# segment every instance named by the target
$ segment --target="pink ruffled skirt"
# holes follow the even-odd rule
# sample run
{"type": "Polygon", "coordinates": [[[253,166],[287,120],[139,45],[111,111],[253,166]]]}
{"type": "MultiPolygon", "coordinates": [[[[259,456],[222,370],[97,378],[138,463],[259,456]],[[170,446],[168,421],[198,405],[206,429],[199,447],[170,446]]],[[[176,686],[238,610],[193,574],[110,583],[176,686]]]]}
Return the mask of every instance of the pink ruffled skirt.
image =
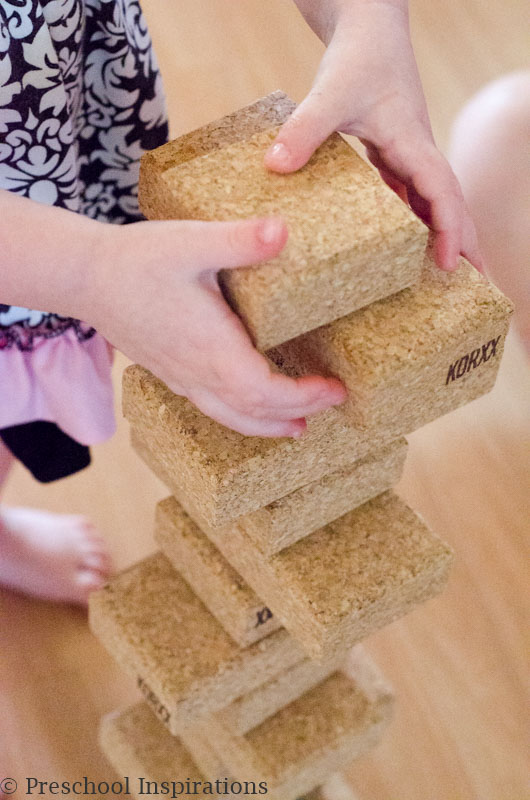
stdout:
{"type": "Polygon", "coordinates": [[[58,336],[36,342],[32,351],[20,351],[16,346],[0,350],[0,429],[39,420],[55,423],[67,434],[81,444],[90,445],[102,442],[110,438],[116,429],[111,371],[113,360],[113,350],[107,341],[97,333],[85,341],[79,341],[72,327],[58,336]]]}

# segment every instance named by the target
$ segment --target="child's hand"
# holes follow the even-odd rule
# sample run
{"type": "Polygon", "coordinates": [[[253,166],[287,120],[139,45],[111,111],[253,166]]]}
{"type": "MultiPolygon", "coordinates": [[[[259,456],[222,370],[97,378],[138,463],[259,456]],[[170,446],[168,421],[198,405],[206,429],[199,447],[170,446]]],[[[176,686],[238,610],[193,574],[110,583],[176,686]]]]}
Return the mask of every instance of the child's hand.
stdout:
{"type": "Polygon", "coordinates": [[[296,380],[272,372],[266,359],[255,350],[240,320],[230,309],[223,298],[217,280],[217,270],[252,264],[275,257],[284,247],[287,237],[286,224],[277,219],[225,223],[188,221],[162,222],[142,222],[121,227],[105,225],[99,257],[95,259],[96,282],[85,302],[84,318],[127,356],[149,369],[176,393],[187,397],[204,413],[226,426],[247,435],[272,436],[299,436],[305,429],[304,417],[344,401],[346,393],[340,381],[316,376],[296,380]]]}
{"type": "Polygon", "coordinates": [[[275,171],[290,172],[302,167],[321,143],[335,130],[358,136],[367,148],[368,156],[388,185],[398,193],[435,232],[435,259],[443,269],[455,269],[460,252],[479,269],[483,268],[474,227],[465,205],[458,182],[446,160],[436,148],[410,39],[406,0],[295,0],[310,25],[328,46],[312,90],[282,129],[266,157],[266,165],[275,171]]]}

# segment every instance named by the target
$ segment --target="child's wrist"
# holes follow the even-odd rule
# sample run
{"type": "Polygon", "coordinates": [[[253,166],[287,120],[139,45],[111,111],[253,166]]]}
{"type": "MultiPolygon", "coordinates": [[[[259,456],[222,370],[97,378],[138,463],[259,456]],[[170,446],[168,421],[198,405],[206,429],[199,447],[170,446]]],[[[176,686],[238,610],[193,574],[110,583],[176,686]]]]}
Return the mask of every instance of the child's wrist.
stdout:
{"type": "Polygon", "coordinates": [[[118,241],[121,226],[90,220],[83,218],[84,231],[80,231],[80,238],[75,267],[72,271],[68,290],[74,312],[72,315],[96,327],[104,312],[105,300],[114,269],[118,267],[117,258],[120,248],[118,241]]]}

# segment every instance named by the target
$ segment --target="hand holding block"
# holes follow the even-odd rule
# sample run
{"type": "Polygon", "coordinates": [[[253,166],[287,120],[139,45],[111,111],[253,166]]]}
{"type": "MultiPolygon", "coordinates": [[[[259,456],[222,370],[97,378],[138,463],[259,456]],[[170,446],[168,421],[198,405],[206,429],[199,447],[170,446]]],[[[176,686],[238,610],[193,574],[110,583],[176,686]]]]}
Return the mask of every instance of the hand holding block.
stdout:
{"type": "Polygon", "coordinates": [[[270,354],[275,363],[289,372],[338,376],[348,388],[348,399],[342,407],[355,425],[374,431],[388,431],[394,435],[410,432],[432,420],[488,392],[494,385],[513,308],[511,302],[494,286],[463,260],[458,270],[452,273],[443,272],[427,259],[420,281],[415,286],[286,343],[270,354]]]}
{"type": "MultiPolygon", "coordinates": [[[[243,736],[234,735],[215,720],[209,719],[198,726],[199,731],[224,762],[229,771],[240,780],[266,781],[270,800],[283,800],[287,797],[296,797],[325,781],[331,774],[376,745],[392,714],[392,691],[375,665],[366,655],[357,651],[342,672],[337,672],[243,736]]],[[[182,740],[187,741],[185,731],[182,740]]]]}
{"type": "MultiPolygon", "coordinates": [[[[236,524],[215,537],[214,543],[303,647],[309,656],[319,660],[343,653],[361,639],[410,611],[416,605],[438,594],[444,588],[452,558],[452,550],[430,531],[418,517],[391,492],[386,492],[274,556],[264,557],[236,524]]],[[[184,570],[188,561],[202,545],[205,536],[172,496],[158,503],[155,530],[156,542],[178,568],[184,570]]]]}
{"type": "Polygon", "coordinates": [[[349,388],[350,396],[345,405],[319,414],[310,419],[307,433],[299,440],[246,438],[206,418],[187,401],[172,394],[162,383],[140,367],[129,367],[124,374],[124,414],[146,442],[157,451],[171,482],[170,489],[184,499],[191,514],[215,528],[260,508],[313,481],[335,471],[490,390],[494,384],[513,306],[501,293],[466,264],[453,274],[444,273],[429,262],[418,285],[274,349],[269,355],[286,373],[301,374],[314,371],[341,376],[349,388]]]}
{"type": "Polygon", "coordinates": [[[89,620],[92,630],[125,671],[138,678],[139,687],[155,712],[173,733],[177,734],[181,726],[202,715],[218,710],[247,691],[251,691],[304,658],[304,652],[284,630],[277,631],[265,639],[244,650],[238,647],[195,595],[162,554],[155,554],[115,577],[102,589],[90,595],[89,620]]]}
{"type": "MultiPolygon", "coordinates": [[[[131,795],[139,800],[145,798],[149,781],[154,792],[154,784],[160,785],[165,782],[171,786],[173,781],[188,782],[188,787],[177,786],[178,791],[185,790],[179,797],[183,800],[194,800],[201,798],[233,800],[242,794],[226,794],[224,783],[219,784],[222,795],[211,794],[210,783],[199,770],[188,751],[177,737],[171,735],[163,725],[158,721],[145,703],[139,703],[120,712],[111,713],[102,719],[99,737],[101,749],[118,774],[129,776],[131,795]],[[144,779],[144,785],[140,784],[139,778],[144,779]]],[[[295,800],[356,800],[353,794],[341,775],[333,775],[325,786],[295,800]]],[[[217,768],[222,780],[232,781],[223,766],[219,764],[217,768]]]]}
{"type": "Polygon", "coordinates": [[[231,220],[273,214],[285,217],[290,231],[288,243],[280,255],[264,265],[221,271],[220,279],[226,296],[245,324],[259,350],[264,350],[413,284],[418,278],[427,239],[427,228],[337,133],[332,135],[301,170],[285,176],[268,171],[263,163],[265,152],[277,133],[277,127],[288,118],[295,105],[279,91],[221,120],[145,155],[141,163],[139,197],[141,210],[148,219],[231,220]]]}

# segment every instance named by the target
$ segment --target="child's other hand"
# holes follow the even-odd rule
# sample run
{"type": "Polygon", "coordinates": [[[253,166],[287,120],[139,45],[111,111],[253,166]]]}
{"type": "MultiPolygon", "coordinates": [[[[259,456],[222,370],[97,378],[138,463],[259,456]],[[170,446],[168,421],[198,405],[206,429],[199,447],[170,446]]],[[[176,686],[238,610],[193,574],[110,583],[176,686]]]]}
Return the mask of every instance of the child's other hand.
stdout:
{"type": "Polygon", "coordinates": [[[311,91],[281,130],[266,156],[266,166],[275,171],[290,172],[302,167],[321,143],[335,130],[358,136],[366,147],[368,156],[386,182],[435,232],[435,258],[440,267],[450,270],[456,267],[460,252],[479,269],[483,269],[475,231],[457,180],[448,163],[435,145],[410,38],[406,0],[294,0],[310,25],[328,46],[311,91]]]}
{"type": "Polygon", "coordinates": [[[300,436],[305,429],[304,417],[342,402],[347,394],[339,380],[310,376],[295,380],[272,372],[266,359],[255,350],[241,322],[225,302],[217,281],[218,269],[251,265],[274,257],[284,248],[288,232],[283,221],[274,218],[230,223],[187,221],[163,222],[142,222],[125,226],[106,226],[99,255],[94,293],[86,301],[85,319],[127,356],[150,370],[176,393],[187,397],[204,413],[224,425],[246,435],[273,436],[300,436]]]}

